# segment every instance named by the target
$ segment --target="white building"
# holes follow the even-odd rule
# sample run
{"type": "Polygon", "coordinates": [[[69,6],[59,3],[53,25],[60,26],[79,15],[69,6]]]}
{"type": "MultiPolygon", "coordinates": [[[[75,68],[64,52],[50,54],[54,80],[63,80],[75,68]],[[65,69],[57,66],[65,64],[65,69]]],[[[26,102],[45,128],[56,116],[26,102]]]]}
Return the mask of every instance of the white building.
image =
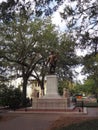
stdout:
{"type": "MultiPolygon", "coordinates": [[[[27,97],[32,98],[40,98],[42,95],[41,87],[39,85],[37,81],[38,80],[36,80],[33,78],[29,80],[27,87],[27,97]]],[[[22,91],[22,78],[16,78],[18,79],[11,80],[9,84],[10,85],[17,87],[19,87],[22,91]]],[[[44,88],[45,86],[44,94],[46,91],[46,79],[44,85],[45,85],[44,88]]]]}

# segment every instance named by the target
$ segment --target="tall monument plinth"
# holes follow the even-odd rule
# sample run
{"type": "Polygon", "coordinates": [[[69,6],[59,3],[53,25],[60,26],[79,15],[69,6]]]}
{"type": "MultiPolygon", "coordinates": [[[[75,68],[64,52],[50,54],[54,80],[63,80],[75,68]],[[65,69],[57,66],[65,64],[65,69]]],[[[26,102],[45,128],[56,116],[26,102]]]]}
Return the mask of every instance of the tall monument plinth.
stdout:
{"type": "Polygon", "coordinates": [[[37,98],[33,100],[33,104],[32,108],[36,110],[66,110],[67,106],[67,98],[61,97],[58,93],[58,86],[57,88],[58,84],[58,79],[56,75],[47,75],[47,82],[46,91],[46,95],[40,98],[37,98]]]}
{"type": "Polygon", "coordinates": [[[46,95],[41,98],[49,99],[47,98],[52,99],[50,98],[55,99],[56,99],[60,98],[61,100],[61,96],[58,94],[58,87],[57,89],[58,83],[58,77],[55,75],[47,75],[46,79],[47,78],[46,94],[46,95]]]}

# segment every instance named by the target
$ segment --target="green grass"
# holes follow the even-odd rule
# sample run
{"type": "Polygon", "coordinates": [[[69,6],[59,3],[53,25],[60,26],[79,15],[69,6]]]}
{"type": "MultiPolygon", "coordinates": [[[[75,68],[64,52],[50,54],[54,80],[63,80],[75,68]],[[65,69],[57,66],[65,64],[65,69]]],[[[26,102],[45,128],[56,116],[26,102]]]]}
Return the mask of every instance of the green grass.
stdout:
{"type": "Polygon", "coordinates": [[[64,127],[57,129],[54,130],[98,130],[98,119],[93,119],[95,120],[91,120],[80,123],[74,124],[64,127]]]}

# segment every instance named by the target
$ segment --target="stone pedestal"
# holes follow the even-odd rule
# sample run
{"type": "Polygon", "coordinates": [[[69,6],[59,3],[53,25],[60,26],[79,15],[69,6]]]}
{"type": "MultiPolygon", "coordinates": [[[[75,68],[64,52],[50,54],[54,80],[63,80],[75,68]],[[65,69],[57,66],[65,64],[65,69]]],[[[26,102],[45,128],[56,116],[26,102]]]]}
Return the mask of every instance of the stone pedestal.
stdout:
{"type": "Polygon", "coordinates": [[[67,99],[61,98],[63,99],[51,99],[53,98],[49,99],[50,98],[46,99],[40,99],[42,98],[39,99],[35,99],[33,102],[33,109],[38,110],[66,110],[67,104],[67,99]]]}
{"type": "Polygon", "coordinates": [[[57,99],[58,97],[58,99],[62,97],[58,94],[58,86],[57,88],[58,84],[58,80],[56,75],[48,75],[47,78],[47,82],[46,91],[46,95],[41,98],[48,99],[52,99],[50,98],[55,99],[57,99]]]}
{"type": "Polygon", "coordinates": [[[58,87],[58,83],[57,76],[55,75],[48,75],[47,78],[46,94],[46,95],[40,98],[36,99],[33,100],[33,104],[32,108],[36,110],[66,110],[67,106],[67,98],[61,97],[58,93],[58,89],[57,85],[58,87]]]}

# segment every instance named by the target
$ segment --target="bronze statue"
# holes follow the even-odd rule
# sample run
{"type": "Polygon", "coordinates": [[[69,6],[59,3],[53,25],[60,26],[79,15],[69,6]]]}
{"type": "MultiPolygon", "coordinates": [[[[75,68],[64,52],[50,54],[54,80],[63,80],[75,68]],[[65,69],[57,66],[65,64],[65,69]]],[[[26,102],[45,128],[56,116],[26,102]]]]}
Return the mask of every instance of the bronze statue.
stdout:
{"type": "Polygon", "coordinates": [[[55,72],[55,70],[57,62],[57,54],[55,54],[52,50],[51,53],[48,58],[47,63],[48,64],[49,62],[49,74],[54,74],[55,72]]]}

